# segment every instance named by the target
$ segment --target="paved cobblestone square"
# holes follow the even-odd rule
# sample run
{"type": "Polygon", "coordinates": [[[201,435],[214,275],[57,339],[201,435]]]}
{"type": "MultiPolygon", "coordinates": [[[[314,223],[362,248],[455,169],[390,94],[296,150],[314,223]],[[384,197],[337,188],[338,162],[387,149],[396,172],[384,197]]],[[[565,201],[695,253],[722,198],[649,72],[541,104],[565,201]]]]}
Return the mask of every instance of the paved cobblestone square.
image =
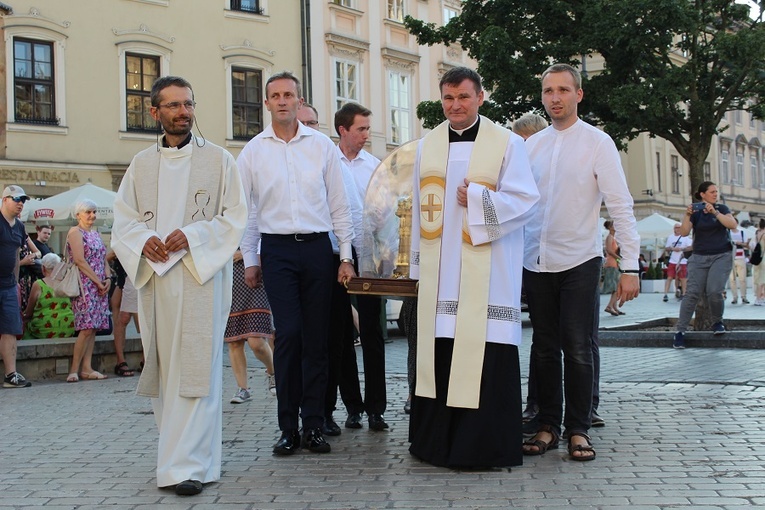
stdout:
{"type": "MultiPolygon", "coordinates": [[[[526,457],[524,466],[507,470],[457,472],[422,464],[408,454],[407,430],[408,418],[401,409],[406,397],[406,340],[394,337],[387,345],[389,431],[349,430],[330,440],[334,451],[327,455],[301,453],[287,458],[271,456],[271,448],[278,436],[275,398],[268,395],[259,365],[250,355],[250,373],[254,400],[237,406],[227,403],[235,388],[230,368],[225,369],[223,475],[220,482],[208,485],[201,496],[181,499],[171,491],[157,489],[154,476],[157,434],[149,400],[134,395],[137,378],[79,382],[36,381],[30,389],[0,390],[0,510],[40,508],[52,509],[304,509],[528,508],[663,509],[668,508],[725,509],[765,506],[765,350],[640,348],[602,348],[601,411],[607,427],[591,430],[598,457],[593,463],[569,462],[563,446],[540,457],[526,457]]],[[[628,317],[602,317],[602,324],[676,314],[676,303],[661,304],[660,295],[645,295],[624,307],[628,317]]],[[[763,318],[762,308],[728,306],[727,316],[763,318]]],[[[521,361],[526,376],[531,329],[526,327],[521,361]]],[[[341,425],[347,415],[341,407],[334,416],[341,425]]],[[[500,423],[496,435],[486,441],[503,441],[500,423]]]]}

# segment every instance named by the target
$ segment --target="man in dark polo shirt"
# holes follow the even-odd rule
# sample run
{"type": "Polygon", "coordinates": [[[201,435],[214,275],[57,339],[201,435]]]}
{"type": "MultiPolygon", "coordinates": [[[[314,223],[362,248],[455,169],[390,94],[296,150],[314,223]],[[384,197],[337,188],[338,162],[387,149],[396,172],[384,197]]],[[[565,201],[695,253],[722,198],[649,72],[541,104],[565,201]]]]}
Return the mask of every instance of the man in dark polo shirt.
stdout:
{"type": "Polygon", "coordinates": [[[16,371],[17,335],[21,335],[23,331],[17,286],[19,266],[19,253],[26,240],[26,234],[23,224],[19,218],[24,204],[29,198],[21,187],[14,185],[10,185],[3,190],[1,210],[3,218],[0,222],[0,356],[3,360],[4,366],[4,375],[3,388],[17,388],[28,387],[32,384],[16,371]]]}

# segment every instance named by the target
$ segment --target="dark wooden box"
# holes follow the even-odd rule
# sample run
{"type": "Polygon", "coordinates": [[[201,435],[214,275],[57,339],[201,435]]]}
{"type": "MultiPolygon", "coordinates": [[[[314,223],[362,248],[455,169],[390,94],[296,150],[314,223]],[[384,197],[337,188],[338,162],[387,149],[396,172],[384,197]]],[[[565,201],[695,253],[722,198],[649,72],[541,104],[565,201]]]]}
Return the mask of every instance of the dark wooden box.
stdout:
{"type": "Polygon", "coordinates": [[[413,297],[417,297],[418,281],[409,279],[366,278],[356,277],[347,282],[346,287],[350,294],[379,295],[382,296],[413,297]]]}

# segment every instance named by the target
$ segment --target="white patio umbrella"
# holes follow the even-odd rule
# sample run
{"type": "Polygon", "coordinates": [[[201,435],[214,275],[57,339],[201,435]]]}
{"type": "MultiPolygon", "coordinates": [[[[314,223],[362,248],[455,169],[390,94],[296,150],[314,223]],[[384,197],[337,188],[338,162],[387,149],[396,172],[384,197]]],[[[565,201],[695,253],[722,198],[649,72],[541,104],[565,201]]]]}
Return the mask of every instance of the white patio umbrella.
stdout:
{"type": "Polygon", "coordinates": [[[655,253],[652,259],[657,258],[664,248],[664,245],[668,236],[673,234],[673,226],[680,222],[656,213],[654,213],[649,216],[638,221],[636,225],[637,231],[641,238],[641,246],[645,246],[655,253]]]}
{"type": "Polygon", "coordinates": [[[40,224],[63,225],[75,225],[74,209],[77,203],[85,199],[93,201],[97,207],[96,213],[98,224],[111,223],[113,219],[113,206],[116,196],[116,192],[102,188],[91,183],[87,183],[83,185],[39,201],[33,200],[26,203],[21,215],[22,221],[30,221],[40,224]]]}

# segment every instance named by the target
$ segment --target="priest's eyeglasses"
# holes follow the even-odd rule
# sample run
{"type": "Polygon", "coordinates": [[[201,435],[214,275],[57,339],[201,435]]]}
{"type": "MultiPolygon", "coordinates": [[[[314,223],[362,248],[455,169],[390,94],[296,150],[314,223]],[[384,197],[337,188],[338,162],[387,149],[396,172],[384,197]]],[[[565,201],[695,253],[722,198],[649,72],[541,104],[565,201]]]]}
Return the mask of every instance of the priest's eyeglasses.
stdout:
{"type": "Polygon", "coordinates": [[[161,108],[166,108],[172,112],[177,112],[180,108],[182,106],[186,108],[186,110],[194,110],[196,103],[195,101],[187,101],[183,102],[172,102],[164,104],[160,104],[156,107],[161,108]]]}

